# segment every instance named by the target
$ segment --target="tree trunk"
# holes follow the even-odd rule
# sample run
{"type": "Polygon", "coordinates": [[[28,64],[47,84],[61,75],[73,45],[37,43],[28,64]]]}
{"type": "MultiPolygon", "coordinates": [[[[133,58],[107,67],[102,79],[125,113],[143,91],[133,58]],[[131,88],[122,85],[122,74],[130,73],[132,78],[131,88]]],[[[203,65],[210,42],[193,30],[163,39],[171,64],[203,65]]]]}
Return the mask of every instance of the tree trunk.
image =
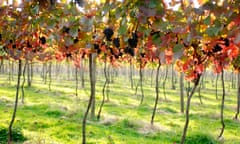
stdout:
{"type": "Polygon", "coordinates": [[[21,99],[22,104],[24,104],[25,95],[24,90],[24,86],[26,78],[25,77],[26,71],[27,61],[26,61],[24,66],[22,76],[23,74],[23,79],[21,87],[22,92],[21,99]]]}
{"type": "Polygon", "coordinates": [[[156,94],[155,103],[152,115],[151,119],[151,123],[153,126],[154,122],[154,119],[157,107],[158,103],[159,95],[159,81],[158,83],[159,79],[159,72],[161,64],[161,62],[159,58],[158,64],[156,76],[156,84],[155,88],[156,94]]]}
{"type": "Polygon", "coordinates": [[[181,71],[180,78],[180,105],[181,113],[184,113],[184,75],[181,71]]]}
{"type": "Polygon", "coordinates": [[[199,83],[199,80],[201,76],[200,74],[196,79],[194,83],[194,85],[193,89],[192,89],[190,94],[189,95],[187,99],[186,112],[186,117],[185,124],[181,140],[181,144],[184,144],[187,132],[189,121],[189,112],[191,99],[199,83]]]}
{"type": "Polygon", "coordinates": [[[235,117],[235,119],[238,119],[239,111],[240,113],[240,73],[238,73],[237,76],[238,84],[237,85],[238,89],[237,94],[237,107],[235,117]]]}
{"type": "Polygon", "coordinates": [[[225,126],[224,120],[223,116],[224,118],[224,113],[223,115],[224,109],[225,95],[225,91],[224,76],[224,71],[223,69],[221,74],[222,88],[222,96],[221,109],[221,113],[220,114],[222,127],[220,133],[218,137],[221,138],[223,134],[225,126]]]}
{"type": "Polygon", "coordinates": [[[96,57],[92,55],[94,54],[90,54],[89,59],[89,72],[90,80],[91,92],[87,108],[83,118],[82,125],[82,144],[86,144],[86,122],[88,114],[92,104],[93,100],[95,97],[95,81],[96,83],[95,70],[96,70],[94,66],[95,66],[94,63],[95,59],[94,61],[95,58],[93,57],[96,57]]]}
{"type": "Polygon", "coordinates": [[[12,142],[12,127],[16,116],[18,103],[19,90],[20,84],[21,75],[22,67],[22,62],[23,61],[19,60],[18,65],[18,77],[16,90],[16,94],[15,101],[14,110],[13,112],[11,121],[9,125],[8,136],[8,144],[11,144],[12,142]]]}

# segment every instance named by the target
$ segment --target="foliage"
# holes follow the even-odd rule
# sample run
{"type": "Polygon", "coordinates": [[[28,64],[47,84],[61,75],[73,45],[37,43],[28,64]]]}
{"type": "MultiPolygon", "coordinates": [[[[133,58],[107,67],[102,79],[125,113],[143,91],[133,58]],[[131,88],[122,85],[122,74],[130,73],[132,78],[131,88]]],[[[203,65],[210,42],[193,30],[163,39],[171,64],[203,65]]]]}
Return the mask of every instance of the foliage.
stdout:
{"type": "Polygon", "coordinates": [[[26,1],[18,6],[2,5],[0,24],[1,58],[12,59],[24,59],[32,61],[47,61],[55,59],[59,61],[66,60],[72,60],[75,66],[80,67],[80,62],[83,58],[87,58],[90,53],[97,53],[100,60],[107,56],[107,61],[116,66],[125,61],[134,61],[138,67],[144,68],[147,63],[151,63],[156,61],[156,59],[161,59],[161,63],[169,64],[177,61],[177,69],[185,73],[188,80],[194,80],[208,67],[213,66],[213,70],[218,73],[224,68],[228,68],[232,62],[238,55],[240,41],[239,26],[239,2],[229,0],[219,1],[198,1],[200,6],[198,7],[184,0],[169,4],[164,1],[157,3],[153,0],[135,1],[126,0],[122,1],[108,1],[103,0],[98,3],[94,1],[76,1],[77,5],[73,3],[58,2],[54,3],[46,3],[35,1],[26,1]],[[171,9],[169,5],[176,6],[177,4],[181,5],[176,9],[171,9]]]}
{"type": "MultiPolygon", "coordinates": [[[[185,0],[175,1],[169,4],[164,0],[157,2],[154,0],[126,0],[122,1],[110,0],[102,0],[98,3],[95,1],[72,1],[68,3],[64,0],[60,1],[36,0],[31,1],[23,1],[21,5],[12,5],[0,3],[0,59],[35,61],[40,62],[55,61],[60,62],[64,60],[70,61],[78,68],[80,68],[80,62],[92,54],[96,54],[100,62],[108,62],[117,68],[122,63],[128,63],[135,64],[140,70],[146,67],[147,64],[153,64],[160,60],[161,64],[169,64],[176,63],[176,69],[180,72],[184,73],[187,80],[196,82],[207,68],[211,68],[214,72],[219,73],[232,66],[237,72],[239,69],[239,61],[240,31],[239,1],[225,0],[221,1],[213,0],[198,0],[199,6],[198,8],[190,1],[185,0]],[[180,5],[175,9],[170,8],[169,5],[175,6],[180,5]]],[[[49,114],[57,117],[63,114],[51,110],[49,114]]]]}

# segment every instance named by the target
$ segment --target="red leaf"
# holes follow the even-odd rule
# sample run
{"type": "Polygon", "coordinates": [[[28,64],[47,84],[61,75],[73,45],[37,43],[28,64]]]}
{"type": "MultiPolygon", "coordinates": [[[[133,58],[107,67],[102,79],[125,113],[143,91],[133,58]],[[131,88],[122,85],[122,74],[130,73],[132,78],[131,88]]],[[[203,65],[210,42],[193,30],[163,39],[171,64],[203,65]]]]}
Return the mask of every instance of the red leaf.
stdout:
{"type": "Polygon", "coordinates": [[[201,65],[197,65],[195,69],[195,71],[199,74],[203,73],[204,69],[204,68],[203,64],[199,64],[201,65]]]}

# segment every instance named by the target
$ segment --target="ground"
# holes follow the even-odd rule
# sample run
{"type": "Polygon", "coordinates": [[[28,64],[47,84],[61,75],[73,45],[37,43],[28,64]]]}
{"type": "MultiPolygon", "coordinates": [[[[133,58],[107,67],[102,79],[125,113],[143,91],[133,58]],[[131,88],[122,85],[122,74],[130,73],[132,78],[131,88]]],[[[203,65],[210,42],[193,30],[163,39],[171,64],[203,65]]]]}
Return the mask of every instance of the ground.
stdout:
{"type": "MultiPolygon", "coordinates": [[[[164,143],[168,144],[179,143],[184,125],[185,118],[184,114],[180,113],[180,97],[178,85],[176,90],[171,90],[170,83],[170,79],[167,83],[167,101],[164,100],[162,88],[160,86],[160,97],[154,125],[150,124],[155,95],[155,88],[151,86],[149,78],[144,80],[144,92],[145,96],[143,104],[140,106],[140,94],[134,95],[134,90],[131,90],[129,79],[125,77],[115,77],[114,83],[110,84],[110,94],[109,92],[110,101],[105,103],[100,121],[89,119],[87,123],[87,143],[108,144],[155,144],[164,143]]],[[[81,126],[83,114],[85,111],[89,97],[89,84],[86,75],[86,85],[84,89],[79,86],[78,97],[75,96],[75,80],[57,80],[53,78],[53,82],[51,87],[51,91],[48,90],[48,85],[43,83],[42,79],[37,74],[34,78],[32,87],[25,87],[25,103],[21,104],[21,96],[14,126],[26,139],[17,143],[32,144],[32,143],[61,144],[81,144],[81,126]]],[[[189,131],[188,130],[186,143],[190,144],[203,143],[219,143],[232,144],[236,144],[240,142],[239,132],[240,133],[239,121],[233,119],[236,106],[236,89],[227,89],[224,113],[224,119],[226,126],[224,137],[220,140],[216,139],[221,129],[220,118],[221,90],[220,81],[218,90],[219,100],[215,99],[215,89],[209,81],[205,79],[205,88],[201,90],[203,104],[199,103],[198,93],[195,94],[191,102],[189,131]]],[[[13,109],[15,93],[16,79],[9,83],[7,75],[1,75],[0,80],[0,129],[6,129],[9,124],[13,109]]],[[[96,112],[97,113],[102,97],[101,92],[104,80],[100,75],[97,81],[96,103],[97,107],[96,112]]],[[[226,86],[229,87],[229,82],[226,82],[226,86]]],[[[0,141],[1,144],[6,142],[0,141]]],[[[137,77],[133,79],[137,81],[137,77]]]]}

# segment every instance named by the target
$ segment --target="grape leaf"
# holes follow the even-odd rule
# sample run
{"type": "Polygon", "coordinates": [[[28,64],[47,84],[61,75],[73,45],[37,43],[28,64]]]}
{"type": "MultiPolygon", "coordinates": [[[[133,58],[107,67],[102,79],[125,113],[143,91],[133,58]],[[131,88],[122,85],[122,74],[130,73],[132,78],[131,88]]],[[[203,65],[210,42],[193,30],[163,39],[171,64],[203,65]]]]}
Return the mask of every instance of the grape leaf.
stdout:
{"type": "Polygon", "coordinates": [[[34,15],[38,14],[39,10],[39,5],[35,5],[31,10],[31,13],[34,15]]]}
{"type": "Polygon", "coordinates": [[[176,44],[173,48],[173,52],[175,53],[181,51],[183,49],[183,45],[181,44],[176,44]]]}
{"type": "Polygon", "coordinates": [[[206,29],[206,34],[207,32],[208,36],[213,37],[218,35],[220,28],[221,27],[215,27],[217,26],[213,27],[210,27],[206,29]]]}
{"type": "Polygon", "coordinates": [[[160,46],[161,43],[160,34],[155,34],[152,36],[153,42],[154,44],[158,46],[160,46]]]}
{"type": "Polygon", "coordinates": [[[119,35],[123,35],[126,34],[127,30],[127,26],[125,25],[121,25],[118,31],[119,35]]]}
{"type": "Polygon", "coordinates": [[[157,5],[157,1],[155,0],[150,0],[148,7],[151,8],[156,8],[157,5]]]}
{"type": "Polygon", "coordinates": [[[211,24],[211,17],[209,16],[205,19],[204,20],[204,24],[209,25],[211,24]]]}

